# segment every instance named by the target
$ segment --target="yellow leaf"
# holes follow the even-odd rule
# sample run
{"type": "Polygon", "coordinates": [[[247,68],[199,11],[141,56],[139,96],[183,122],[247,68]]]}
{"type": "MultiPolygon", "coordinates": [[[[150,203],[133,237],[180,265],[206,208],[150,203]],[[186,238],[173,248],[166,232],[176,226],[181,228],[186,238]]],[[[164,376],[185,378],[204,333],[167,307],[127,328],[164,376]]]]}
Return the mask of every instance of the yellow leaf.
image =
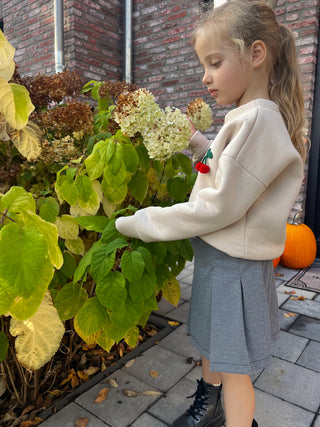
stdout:
{"type": "Polygon", "coordinates": [[[175,278],[171,278],[167,282],[166,281],[162,287],[162,293],[164,298],[169,301],[172,305],[177,306],[179,302],[180,298],[180,285],[177,279],[175,278]]]}
{"type": "Polygon", "coordinates": [[[39,128],[34,124],[29,122],[24,128],[16,131],[10,132],[10,136],[13,143],[20,153],[29,160],[35,159],[39,156],[41,152],[40,139],[41,132],[39,128]]]}
{"type": "Polygon", "coordinates": [[[76,255],[84,255],[85,250],[83,241],[82,240],[80,237],[76,237],[75,239],[66,239],[65,241],[65,245],[68,250],[72,253],[76,255]]]}
{"type": "Polygon", "coordinates": [[[168,321],[168,324],[171,326],[176,326],[180,324],[179,322],[175,321],[168,321]]]}
{"type": "Polygon", "coordinates": [[[100,335],[102,330],[98,331],[98,332],[91,335],[85,335],[80,328],[79,329],[78,323],[76,318],[74,318],[74,328],[77,334],[88,344],[95,344],[99,338],[100,335]]]}
{"type": "Polygon", "coordinates": [[[126,389],[124,389],[122,393],[126,396],[129,397],[136,397],[138,396],[138,392],[132,390],[126,389]]]}
{"type": "Polygon", "coordinates": [[[75,220],[69,215],[62,215],[61,217],[57,217],[55,224],[57,226],[58,230],[59,237],[66,239],[72,240],[77,238],[79,233],[79,226],[75,220]]]}
{"type": "Polygon", "coordinates": [[[15,50],[13,46],[9,43],[1,30],[0,31],[0,77],[8,81],[10,80],[14,72],[15,67],[14,60],[15,50]]]}
{"type": "Polygon", "coordinates": [[[60,342],[64,334],[64,326],[60,319],[57,311],[53,305],[49,290],[43,300],[39,307],[38,311],[30,318],[22,321],[11,317],[10,326],[10,334],[17,337],[15,343],[16,354],[18,359],[27,369],[36,370],[42,367],[45,363],[49,361],[59,348],[60,342]]]}
{"type": "Polygon", "coordinates": [[[148,390],[141,393],[144,395],[149,396],[157,396],[162,395],[162,393],[158,391],[148,390]]]}
{"type": "Polygon", "coordinates": [[[150,376],[154,378],[157,378],[159,376],[159,372],[155,370],[150,370],[149,373],[150,376]]]}

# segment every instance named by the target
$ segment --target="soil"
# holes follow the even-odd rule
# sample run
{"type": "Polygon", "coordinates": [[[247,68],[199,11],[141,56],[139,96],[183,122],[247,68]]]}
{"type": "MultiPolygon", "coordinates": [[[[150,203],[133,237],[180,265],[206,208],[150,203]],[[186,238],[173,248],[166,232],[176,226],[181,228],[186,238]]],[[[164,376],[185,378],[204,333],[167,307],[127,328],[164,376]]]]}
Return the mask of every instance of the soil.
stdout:
{"type": "MultiPolygon", "coordinates": [[[[39,415],[46,409],[54,405],[77,388],[108,368],[117,364],[120,359],[133,350],[123,341],[113,347],[108,353],[98,345],[87,345],[72,329],[63,336],[59,350],[51,360],[39,370],[34,372],[29,372],[13,359],[12,363],[2,364],[0,375],[4,373],[7,377],[9,368],[16,391],[15,393],[12,385],[10,385],[11,393],[7,390],[0,398],[0,426],[9,427],[15,426],[26,427],[39,425],[43,420],[39,415]]],[[[158,327],[148,323],[145,328],[140,328],[139,344],[145,341],[158,333],[158,327]]]]}

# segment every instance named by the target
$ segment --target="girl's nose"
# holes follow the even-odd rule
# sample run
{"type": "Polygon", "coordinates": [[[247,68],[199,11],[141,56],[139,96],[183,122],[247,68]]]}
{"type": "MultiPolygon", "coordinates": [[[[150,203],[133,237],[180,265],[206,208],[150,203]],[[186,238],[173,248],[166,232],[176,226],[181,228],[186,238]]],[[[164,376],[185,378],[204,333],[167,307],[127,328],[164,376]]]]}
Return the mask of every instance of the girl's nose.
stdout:
{"type": "Polygon", "coordinates": [[[202,83],[205,85],[207,85],[211,83],[212,83],[212,78],[208,75],[209,74],[205,72],[202,79],[202,83]]]}

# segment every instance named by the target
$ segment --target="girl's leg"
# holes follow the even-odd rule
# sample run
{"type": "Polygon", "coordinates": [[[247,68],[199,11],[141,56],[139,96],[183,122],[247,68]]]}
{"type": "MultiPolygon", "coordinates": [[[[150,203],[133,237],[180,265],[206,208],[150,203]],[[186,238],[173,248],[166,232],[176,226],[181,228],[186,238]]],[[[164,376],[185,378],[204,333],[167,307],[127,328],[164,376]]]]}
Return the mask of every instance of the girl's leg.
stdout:
{"type": "Polygon", "coordinates": [[[210,371],[209,361],[206,358],[202,357],[202,374],[204,381],[213,385],[220,385],[222,381],[221,374],[218,372],[216,372],[210,371]]]}
{"type": "Polygon", "coordinates": [[[226,427],[250,427],[252,426],[255,408],[255,396],[253,386],[249,375],[245,375],[225,373],[221,373],[223,388],[224,404],[226,419],[226,427]]]}

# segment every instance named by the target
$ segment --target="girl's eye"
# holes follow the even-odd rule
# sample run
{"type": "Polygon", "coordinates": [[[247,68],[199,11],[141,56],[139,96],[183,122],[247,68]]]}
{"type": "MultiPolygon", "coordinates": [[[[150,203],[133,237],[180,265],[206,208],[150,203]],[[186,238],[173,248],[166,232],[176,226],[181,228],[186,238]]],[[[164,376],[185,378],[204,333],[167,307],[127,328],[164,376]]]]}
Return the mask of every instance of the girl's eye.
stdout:
{"type": "Polygon", "coordinates": [[[212,65],[214,67],[219,67],[221,65],[221,61],[215,61],[217,62],[213,62],[212,65]]]}

